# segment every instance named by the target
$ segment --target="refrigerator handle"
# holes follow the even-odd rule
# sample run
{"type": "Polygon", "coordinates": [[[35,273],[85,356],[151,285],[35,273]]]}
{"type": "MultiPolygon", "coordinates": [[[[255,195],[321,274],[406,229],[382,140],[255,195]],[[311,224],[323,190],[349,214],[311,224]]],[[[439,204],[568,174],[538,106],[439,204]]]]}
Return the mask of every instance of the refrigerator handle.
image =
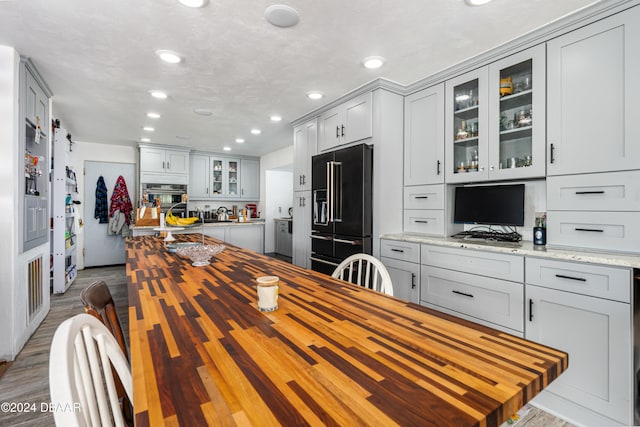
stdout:
{"type": "Polygon", "coordinates": [[[342,195],[341,191],[342,187],[342,162],[332,162],[333,165],[332,170],[332,203],[333,207],[332,220],[335,222],[342,222],[342,195]]]}
{"type": "Polygon", "coordinates": [[[326,163],[327,169],[326,168],[327,178],[326,182],[327,200],[327,221],[332,223],[333,219],[333,189],[332,180],[333,174],[332,165],[333,161],[326,163]]]}

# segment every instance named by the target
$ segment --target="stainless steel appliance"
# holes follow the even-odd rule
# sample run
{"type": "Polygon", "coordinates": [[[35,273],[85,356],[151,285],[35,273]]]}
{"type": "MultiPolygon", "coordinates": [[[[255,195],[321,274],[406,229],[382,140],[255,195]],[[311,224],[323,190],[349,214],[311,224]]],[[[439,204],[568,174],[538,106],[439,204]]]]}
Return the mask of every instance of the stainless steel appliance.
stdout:
{"type": "Polygon", "coordinates": [[[332,273],[337,265],[348,256],[357,253],[371,254],[372,248],[372,187],[373,147],[365,144],[355,146],[317,155],[312,157],[312,188],[313,192],[312,243],[311,265],[313,270],[328,274],[332,273]]]}
{"type": "Polygon", "coordinates": [[[148,206],[155,206],[156,200],[160,201],[162,212],[166,213],[170,208],[178,203],[181,203],[172,209],[172,213],[177,216],[187,216],[187,204],[182,202],[183,196],[187,194],[187,185],[179,184],[164,184],[142,183],[142,192],[144,204],[148,206]]]}

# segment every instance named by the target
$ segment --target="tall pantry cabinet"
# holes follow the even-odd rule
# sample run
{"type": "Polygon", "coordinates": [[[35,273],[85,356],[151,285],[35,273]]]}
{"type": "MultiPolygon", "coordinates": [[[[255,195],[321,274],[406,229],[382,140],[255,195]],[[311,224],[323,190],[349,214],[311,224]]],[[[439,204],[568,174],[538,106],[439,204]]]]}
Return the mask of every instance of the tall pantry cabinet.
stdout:
{"type": "Polygon", "coordinates": [[[312,203],[311,188],[311,157],[316,154],[318,133],[317,119],[312,119],[294,128],[294,187],[292,236],[293,244],[292,262],[296,265],[306,268],[310,268],[311,242],[310,236],[311,232],[312,203]]]}
{"type": "Polygon", "coordinates": [[[0,118],[0,124],[3,130],[0,137],[3,154],[0,158],[0,177],[3,183],[0,189],[0,198],[7,201],[7,211],[0,221],[0,233],[4,238],[3,244],[6,249],[0,259],[0,323],[5,326],[0,329],[0,360],[13,360],[49,311],[49,209],[48,204],[50,164],[49,160],[50,130],[49,109],[51,92],[31,61],[21,56],[12,47],[0,46],[0,73],[3,77],[0,82],[0,107],[5,113],[0,118]]]}

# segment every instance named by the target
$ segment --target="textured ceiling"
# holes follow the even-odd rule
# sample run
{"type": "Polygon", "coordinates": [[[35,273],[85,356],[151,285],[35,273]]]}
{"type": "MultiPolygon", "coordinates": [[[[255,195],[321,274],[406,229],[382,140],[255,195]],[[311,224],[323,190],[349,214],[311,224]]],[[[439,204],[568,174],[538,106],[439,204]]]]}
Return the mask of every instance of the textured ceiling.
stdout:
{"type": "Polygon", "coordinates": [[[53,92],[54,117],[59,118],[76,141],[134,145],[145,135],[158,144],[186,145],[199,150],[221,151],[224,144],[232,147],[231,153],[261,155],[293,143],[290,121],[379,76],[407,85],[474,55],[487,50],[589,4],[594,0],[496,0],[482,7],[468,7],[463,0],[330,0],[310,1],[294,0],[283,2],[299,11],[300,24],[288,29],[274,27],[263,18],[264,9],[277,2],[260,0],[232,1],[211,0],[205,9],[190,9],[173,0],[112,0],[105,2],[81,0],[0,0],[0,45],[14,46],[19,54],[30,57],[53,92]],[[185,59],[181,64],[165,64],[154,55],[159,48],[179,52],[185,59]],[[388,59],[383,68],[373,71],[360,66],[361,58],[375,54],[388,59]],[[304,94],[314,89],[325,93],[325,99],[311,102],[304,94]],[[152,99],[148,90],[161,89],[170,94],[167,100],[152,99]],[[192,111],[200,107],[214,112],[210,117],[198,116],[192,111]],[[146,111],[157,111],[163,116],[157,120],[145,118],[146,111]],[[280,114],[284,119],[279,124],[268,121],[271,114],[280,114]],[[248,132],[255,126],[264,132],[256,137],[248,132]],[[149,134],[141,129],[146,124],[157,129],[149,134]],[[247,140],[243,145],[233,142],[237,136],[247,140]]]}

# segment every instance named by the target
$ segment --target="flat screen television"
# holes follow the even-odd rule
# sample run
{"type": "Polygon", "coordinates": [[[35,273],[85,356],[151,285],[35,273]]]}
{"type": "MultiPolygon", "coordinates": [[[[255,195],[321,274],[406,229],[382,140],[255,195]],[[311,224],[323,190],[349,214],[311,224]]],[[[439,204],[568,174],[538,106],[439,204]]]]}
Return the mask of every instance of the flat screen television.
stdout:
{"type": "Polygon", "coordinates": [[[454,223],[494,225],[515,226],[524,226],[524,208],[525,184],[514,184],[512,185],[499,185],[464,187],[455,187],[454,223]]]}

